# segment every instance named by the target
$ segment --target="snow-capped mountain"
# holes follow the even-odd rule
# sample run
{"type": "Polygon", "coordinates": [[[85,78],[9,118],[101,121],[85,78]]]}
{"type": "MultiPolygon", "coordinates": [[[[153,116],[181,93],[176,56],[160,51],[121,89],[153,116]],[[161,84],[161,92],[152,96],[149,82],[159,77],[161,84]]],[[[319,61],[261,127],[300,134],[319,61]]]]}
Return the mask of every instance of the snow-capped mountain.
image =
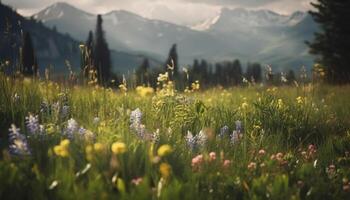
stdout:
{"type": "Polygon", "coordinates": [[[303,12],[298,11],[290,15],[282,15],[269,10],[249,10],[241,8],[232,9],[224,8],[214,17],[206,20],[201,23],[195,25],[190,28],[195,29],[193,30],[208,31],[223,30],[232,31],[232,28],[243,27],[249,28],[256,27],[278,27],[291,26],[295,25],[303,20],[307,14],[303,12]]]}
{"type": "MultiPolygon", "coordinates": [[[[102,15],[104,21],[103,26],[106,33],[106,37],[111,49],[130,52],[147,52],[158,59],[165,59],[172,44],[177,42],[180,63],[185,64],[191,64],[194,58],[203,58],[213,62],[238,58],[244,62],[253,61],[283,66],[288,68],[293,67],[295,63],[307,65],[312,62],[312,56],[305,54],[298,58],[300,52],[307,52],[307,47],[304,43],[316,29],[313,25],[314,21],[306,21],[308,13],[296,12],[289,16],[280,14],[267,10],[226,9],[225,7],[215,18],[209,19],[200,24],[190,27],[182,26],[159,20],[148,19],[127,11],[119,10],[110,12],[102,15]],[[281,41],[303,41],[292,47],[293,51],[288,50],[290,46],[281,46],[281,41]],[[311,23],[310,27],[314,27],[305,32],[299,24],[305,23],[311,23]],[[299,32],[297,40],[293,35],[299,32]],[[296,55],[290,55],[295,52],[299,53],[296,55]]],[[[65,3],[57,3],[41,11],[33,17],[50,27],[56,26],[59,32],[66,32],[76,39],[81,40],[85,40],[89,31],[95,29],[96,15],[88,13],[73,7],[65,3]]]]}

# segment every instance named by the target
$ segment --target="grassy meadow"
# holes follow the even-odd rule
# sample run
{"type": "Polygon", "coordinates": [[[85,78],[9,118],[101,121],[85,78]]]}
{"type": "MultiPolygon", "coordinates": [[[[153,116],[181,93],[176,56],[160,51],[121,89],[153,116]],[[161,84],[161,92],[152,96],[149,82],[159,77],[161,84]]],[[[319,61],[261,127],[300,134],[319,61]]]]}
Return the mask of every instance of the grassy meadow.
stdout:
{"type": "Polygon", "coordinates": [[[124,83],[118,90],[93,86],[73,86],[52,82],[48,80],[34,80],[27,78],[13,78],[0,75],[0,199],[202,199],[350,199],[350,193],[350,86],[331,86],[319,84],[274,87],[255,85],[227,89],[217,88],[201,91],[199,82],[185,91],[175,91],[172,83],[162,76],[158,78],[159,86],[157,90],[145,87],[130,88],[124,83]]]}

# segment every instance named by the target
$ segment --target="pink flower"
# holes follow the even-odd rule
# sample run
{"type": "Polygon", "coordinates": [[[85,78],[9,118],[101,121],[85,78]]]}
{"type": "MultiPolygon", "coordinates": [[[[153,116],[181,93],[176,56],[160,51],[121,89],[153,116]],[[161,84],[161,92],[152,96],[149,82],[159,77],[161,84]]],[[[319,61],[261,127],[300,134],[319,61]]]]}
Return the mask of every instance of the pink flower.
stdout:
{"type": "Polygon", "coordinates": [[[275,160],[276,158],[276,157],[273,153],[270,158],[271,160],[275,160]]]}
{"type": "Polygon", "coordinates": [[[249,170],[255,170],[257,166],[258,165],[254,162],[250,162],[252,163],[249,163],[247,167],[248,167],[249,170]]]}
{"type": "Polygon", "coordinates": [[[262,150],[259,150],[258,154],[261,156],[263,156],[267,153],[266,152],[264,149],[260,149],[262,150]]]}
{"type": "Polygon", "coordinates": [[[280,153],[280,152],[276,154],[276,158],[278,161],[282,161],[283,159],[283,153],[280,153]]]}
{"type": "Polygon", "coordinates": [[[209,160],[210,162],[216,160],[216,153],[214,152],[210,152],[209,155],[209,160]]]}
{"type": "Polygon", "coordinates": [[[131,180],[131,183],[137,186],[138,185],[143,181],[143,178],[141,177],[137,177],[139,178],[135,178],[131,180]]]}
{"type": "Polygon", "coordinates": [[[194,170],[198,170],[199,169],[201,164],[203,163],[204,159],[203,160],[203,155],[199,154],[201,155],[198,155],[192,159],[192,161],[191,166],[192,166],[194,170]]]}
{"type": "Polygon", "coordinates": [[[231,165],[231,161],[229,160],[224,160],[223,167],[226,168],[227,168],[231,165]]]}

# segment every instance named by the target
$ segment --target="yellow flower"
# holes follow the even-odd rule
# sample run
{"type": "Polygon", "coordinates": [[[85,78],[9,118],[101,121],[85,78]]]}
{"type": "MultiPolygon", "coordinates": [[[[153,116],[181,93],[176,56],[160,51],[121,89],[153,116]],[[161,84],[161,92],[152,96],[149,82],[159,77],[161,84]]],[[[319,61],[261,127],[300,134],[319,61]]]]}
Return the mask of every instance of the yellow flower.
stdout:
{"type": "Polygon", "coordinates": [[[67,157],[69,156],[69,152],[68,150],[70,142],[68,139],[64,139],[66,140],[62,140],[59,145],[57,145],[53,148],[54,152],[57,156],[63,157],[67,157]]]}
{"type": "Polygon", "coordinates": [[[171,172],[171,166],[169,164],[165,163],[161,163],[160,166],[159,170],[162,177],[166,179],[170,176],[171,172]]]}
{"type": "Polygon", "coordinates": [[[104,149],[104,145],[100,143],[95,143],[94,146],[94,150],[97,152],[102,152],[104,149]]]}
{"type": "Polygon", "coordinates": [[[67,148],[68,148],[68,147],[70,143],[71,142],[67,139],[65,139],[61,141],[60,144],[62,147],[67,148]]]}
{"type": "Polygon", "coordinates": [[[46,132],[49,134],[53,134],[55,132],[55,128],[54,124],[48,124],[46,127],[46,132]]]}
{"type": "Polygon", "coordinates": [[[302,104],[304,102],[304,98],[300,96],[296,98],[296,100],[298,104],[302,104]]]}
{"type": "Polygon", "coordinates": [[[248,107],[248,103],[244,102],[243,102],[241,106],[243,108],[241,109],[246,109],[248,107]]]}
{"type": "Polygon", "coordinates": [[[113,142],[111,149],[114,154],[116,154],[116,155],[125,153],[127,150],[125,143],[119,142],[115,142],[114,144],[113,142]]]}
{"type": "Polygon", "coordinates": [[[158,155],[161,157],[163,157],[169,154],[173,151],[171,146],[166,144],[167,145],[164,145],[160,146],[158,150],[157,151],[158,155]]]}
{"type": "Polygon", "coordinates": [[[138,95],[141,95],[139,96],[144,97],[150,95],[154,93],[154,89],[152,87],[148,87],[138,86],[137,88],[136,86],[136,91],[138,95]]]}
{"type": "Polygon", "coordinates": [[[277,103],[277,107],[278,109],[282,109],[284,105],[283,102],[283,100],[282,99],[278,99],[277,103]]]}

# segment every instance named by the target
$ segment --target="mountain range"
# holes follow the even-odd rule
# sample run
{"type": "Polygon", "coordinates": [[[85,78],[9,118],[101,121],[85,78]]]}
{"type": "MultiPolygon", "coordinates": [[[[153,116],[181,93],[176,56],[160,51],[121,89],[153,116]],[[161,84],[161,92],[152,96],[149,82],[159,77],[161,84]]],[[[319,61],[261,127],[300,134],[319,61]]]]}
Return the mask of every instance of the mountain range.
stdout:
{"type": "MultiPolygon", "coordinates": [[[[311,67],[314,58],[309,53],[305,41],[310,41],[318,27],[309,14],[299,11],[289,15],[282,15],[269,10],[249,10],[240,8],[234,9],[223,8],[218,15],[199,24],[187,27],[159,20],[148,19],[124,10],[116,10],[102,15],[107,39],[111,48],[126,52],[143,53],[159,60],[165,60],[169,49],[173,43],[177,43],[180,63],[184,65],[191,64],[195,58],[199,59],[203,58],[213,62],[233,59],[237,58],[244,62],[259,62],[272,65],[279,69],[294,68],[304,65],[311,67]]],[[[36,20],[40,20],[49,27],[57,27],[57,31],[69,33],[73,38],[81,40],[87,37],[88,31],[94,30],[96,15],[84,11],[65,3],[56,3],[33,15],[36,20]]]]}

